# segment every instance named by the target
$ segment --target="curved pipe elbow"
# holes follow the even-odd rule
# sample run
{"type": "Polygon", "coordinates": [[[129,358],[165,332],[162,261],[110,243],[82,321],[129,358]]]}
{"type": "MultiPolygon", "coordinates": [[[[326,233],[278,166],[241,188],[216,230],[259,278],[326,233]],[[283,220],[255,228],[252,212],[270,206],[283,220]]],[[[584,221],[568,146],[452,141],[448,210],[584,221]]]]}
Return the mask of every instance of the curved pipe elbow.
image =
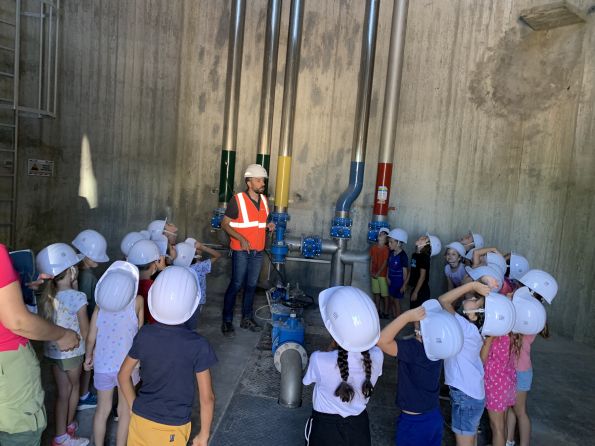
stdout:
{"type": "Polygon", "coordinates": [[[280,394],[278,402],[282,407],[295,408],[301,406],[302,384],[302,359],[300,353],[295,349],[288,349],[281,354],[280,363],[281,361],[281,373],[280,394]]]}
{"type": "Polygon", "coordinates": [[[349,212],[353,203],[359,196],[363,187],[364,171],[365,163],[363,162],[352,161],[351,164],[350,171],[349,184],[345,191],[341,194],[337,202],[335,209],[336,212],[349,212]]]}

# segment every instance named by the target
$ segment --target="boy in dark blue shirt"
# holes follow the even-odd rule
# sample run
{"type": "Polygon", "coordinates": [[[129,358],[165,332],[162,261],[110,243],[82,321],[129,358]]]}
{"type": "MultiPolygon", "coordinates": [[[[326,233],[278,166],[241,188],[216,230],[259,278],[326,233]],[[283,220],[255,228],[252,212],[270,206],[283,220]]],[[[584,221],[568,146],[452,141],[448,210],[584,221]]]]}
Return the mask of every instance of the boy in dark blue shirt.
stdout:
{"type": "Polygon", "coordinates": [[[157,323],[143,326],[135,337],[132,346],[119,372],[118,381],[132,411],[127,446],[156,445],[186,446],[190,435],[192,406],[197,382],[199,391],[201,425],[199,434],[193,439],[192,446],[206,446],[209,439],[214,407],[214,397],[209,369],[217,362],[215,354],[207,340],[184,325],[195,311],[200,300],[200,292],[194,274],[187,268],[171,265],[158,276],[149,292],[148,305],[157,323]],[[137,397],[132,386],[131,373],[140,361],[142,384],[137,397]]]}
{"type": "Polygon", "coordinates": [[[385,327],[382,331],[377,345],[387,354],[398,358],[398,383],[397,404],[401,410],[397,422],[395,443],[399,446],[416,446],[420,445],[433,446],[441,446],[443,422],[439,406],[439,381],[443,360],[432,361],[427,358],[419,333],[414,339],[400,340],[395,339],[397,335],[408,323],[422,320],[425,316],[425,307],[418,307],[402,314],[385,327]]]}

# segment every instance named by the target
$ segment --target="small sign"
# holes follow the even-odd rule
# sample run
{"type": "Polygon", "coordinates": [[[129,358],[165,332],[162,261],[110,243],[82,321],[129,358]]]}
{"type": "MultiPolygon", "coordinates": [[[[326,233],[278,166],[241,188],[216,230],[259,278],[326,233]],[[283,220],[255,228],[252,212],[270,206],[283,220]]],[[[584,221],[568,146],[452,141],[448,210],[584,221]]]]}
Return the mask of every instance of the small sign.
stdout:
{"type": "Polygon", "coordinates": [[[54,172],[54,161],[47,160],[33,159],[28,159],[28,175],[35,176],[42,176],[46,177],[53,176],[54,172]]]}

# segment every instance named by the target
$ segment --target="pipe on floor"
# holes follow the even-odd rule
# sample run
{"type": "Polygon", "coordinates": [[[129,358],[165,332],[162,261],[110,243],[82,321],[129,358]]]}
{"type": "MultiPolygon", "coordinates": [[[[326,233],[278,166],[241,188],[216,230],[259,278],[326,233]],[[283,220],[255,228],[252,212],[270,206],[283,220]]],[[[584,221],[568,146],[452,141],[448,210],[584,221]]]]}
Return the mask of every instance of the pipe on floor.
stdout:
{"type": "Polygon", "coordinates": [[[281,406],[289,408],[301,407],[302,383],[302,358],[299,352],[295,349],[288,349],[281,354],[281,375],[280,394],[278,402],[281,406]]]}
{"type": "Polygon", "coordinates": [[[246,0],[232,0],[232,7],[230,25],[227,68],[226,89],[223,129],[222,151],[220,169],[219,200],[219,208],[224,209],[232,196],[234,183],[238,120],[240,89],[241,71],[243,47],[246,0]]]}
{"type": "MultiPolygon", "coordinates": [[[[258,151],[256,163],[261,165],[269,172],[274,109],[277,66],[280,28],[280,17],[282,6],[282,0],[269,0],[268,5],[262,80],[262,91],[260,105],[260,111],[258,141],[258,151]]],[[[268,183],[264,195],[268,195],[268,183]]]]}

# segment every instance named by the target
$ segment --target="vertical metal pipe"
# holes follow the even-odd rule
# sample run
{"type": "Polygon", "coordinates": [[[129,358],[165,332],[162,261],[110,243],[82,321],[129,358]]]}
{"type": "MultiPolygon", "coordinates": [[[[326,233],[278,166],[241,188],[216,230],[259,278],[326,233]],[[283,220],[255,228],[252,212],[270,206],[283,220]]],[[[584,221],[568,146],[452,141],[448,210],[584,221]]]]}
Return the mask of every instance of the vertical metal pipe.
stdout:
{"type": "Polygon", "coordinates": [[[282,213],[286,212],[288,204],[291,163],[292,152],[294,120],[300,58],[302,26],[305,0],[292,0],[290,16],[290,21],[285,69],[281,124],[280,139],[275,195],[275,212],[282,213]]]}
{"type": "Polygon", "coordinates": [[[48,26],[48,33],[46,47],[47,45],[47,53],[46,82],[46,102],[44,110],[50,113],[50,97],[51,91],[50,87],[52,70],[51,71],[52,63],[52,36],[53,30],[52,26],[53,12],[53,6],[48,6],[49,11],[48,26]]]}
{"type": "Polygon", "coordinates": [[[399,99],[403,66],[408,7],[409,0],[396,0],[393,9],[391,36],[386,82],[384,108],[382,122],[377,175],[373,216],[373,221],[386,221],[389,205],[391,180],[392,174],[392,163],[394,155],[396,132],[399,107],[399,99]]]}
{"type": "Polygon", "coordinates": [[[53,103],[53,115],[56,116],[57,104],[57,89],[58,67],[59,45],[59,37],[60,15],[60,0],[57,1],[56,18],[56,28],[55,35],[56,33],[55,46],[54,69],[54,75],[53,96],[54,94],[53,103]]]}
{"type": "Polygon", "coordinates": [[[42,97],[43,75],[43,57],[44,35],[44,10],[45,6],[44,2],[40,2],[40,26],[39,31],[40,35],[39,40],[39,57],[38,80],[38,110],[42,110],[42,97]]]}
{"type": "Polygon", "coordinates": [[[356,106],[354,125],[353,141],[349,184],[347,188],[338,199],[335,210],[337,216],[347,217],[352,204],[359,195],[362,190],[369,119],[369,112],[372,90],[378,18],[380,0],[369,0],[366,2],[365,21],[362,37],[362,42],[356,106]]]}
{"type": "Polygon", "coordinates": [[[265,39],[265,46],[263,66],[262,85],[262,91],[260,105],[260,111],[258,141],[258,151],[256,163],[262,165],[268,172],[270,165],[271,141],[273,122],[275,94],[277,68],[280,26],[280,16],[282,5],[282,0],[269,0],[267,14],[267,23],[265,39]]]}
{"type": "Polygon", "coordinates": [[[232,0],[228,53],[226,87],[226,94],[224,116],[221,163],[220,170],[219,207],[224,208],[232,196],[235,171],[235,153],[237,142],[237,128],[239,105],[241,71],[246,3],[245,0],[232,0]]]}
{"type": "Polygon", "coordinates": [[[19,170],[18,166],[19,160],[18,154],[19,134],[19,100],[20,78],[20,56],[21,12],[21,0],[16,0],[15,13],[15,31],[14,64],[13,91],[13,107],[14,119],[13,148],[13,170],[12,187],[11,220],[10,243],[13,248],[16,243],[16,239],[18,192],[18,174],[19,170]]]}

